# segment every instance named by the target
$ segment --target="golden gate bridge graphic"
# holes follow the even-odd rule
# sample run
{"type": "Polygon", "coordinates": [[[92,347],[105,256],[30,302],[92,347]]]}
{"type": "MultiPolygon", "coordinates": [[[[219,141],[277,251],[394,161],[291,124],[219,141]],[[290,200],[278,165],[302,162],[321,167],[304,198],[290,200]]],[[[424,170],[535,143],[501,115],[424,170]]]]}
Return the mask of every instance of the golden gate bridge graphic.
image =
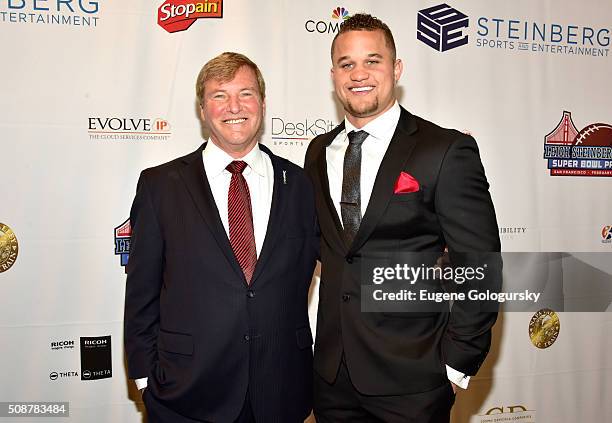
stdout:
{"type": "Polygon", "coordinates": [[[572,120],[571,112],[564,111],[561,120],[553,130],[544,137],[544,157],[547,161],[551,176],[612,176],[612,125],[600,123],[589,125],[579,131],[572,120]]]}

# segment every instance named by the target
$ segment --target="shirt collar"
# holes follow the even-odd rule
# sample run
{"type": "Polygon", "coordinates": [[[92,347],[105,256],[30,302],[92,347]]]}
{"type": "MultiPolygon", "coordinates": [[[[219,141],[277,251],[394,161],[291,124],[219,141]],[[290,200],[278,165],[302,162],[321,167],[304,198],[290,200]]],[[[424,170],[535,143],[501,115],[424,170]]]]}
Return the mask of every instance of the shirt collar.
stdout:
{"type": "Polygon", "coordinates": [[[365,130],[371,137],[381,140],[389,139],[389,134],[393,134],[394,131],[399,121],[401,110],[397,100],[396,100],[390,109],[385,112],[359,129],[352,125],[346,117],[344,118],[346,135],[351,131],[365,130]]]}
{"type": "Polygon", "coordinates": [[[241,160],[246,162],[248,166],[244,173],[248,173],[251,169],[256,174],[262,177],[266,175],[266,166],[263,155],[258,143],[242,158],[236,159],[232,157],[220,148],[213,142],[209,139],[206,146],[202,152],[204,164],[207,174],[212,177],[220,175],[233,160],[241,160]]]}

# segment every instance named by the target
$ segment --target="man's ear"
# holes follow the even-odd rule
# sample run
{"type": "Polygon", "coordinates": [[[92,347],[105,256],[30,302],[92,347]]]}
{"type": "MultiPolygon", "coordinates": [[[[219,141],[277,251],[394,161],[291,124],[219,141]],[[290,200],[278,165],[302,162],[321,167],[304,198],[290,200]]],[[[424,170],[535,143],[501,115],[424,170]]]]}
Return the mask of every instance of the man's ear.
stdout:
{"type": "Polygon", "coordinates": [[[397,84],[402,74],[403,70],[403,64],[401,60],[402,59],[396,59],[394,66],[394,75],[395,83],[397,84]]]}

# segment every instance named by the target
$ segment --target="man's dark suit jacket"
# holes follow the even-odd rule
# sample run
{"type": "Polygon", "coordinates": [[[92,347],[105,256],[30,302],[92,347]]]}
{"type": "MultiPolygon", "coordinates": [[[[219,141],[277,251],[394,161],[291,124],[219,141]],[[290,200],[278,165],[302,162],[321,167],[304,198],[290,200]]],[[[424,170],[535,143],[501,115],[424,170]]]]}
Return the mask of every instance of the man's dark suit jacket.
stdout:
{"type": "Polygon", "coordinates": [[[375,395],[398,395],[429,391],[448,382],[445,364],[468,375],[474,375],[485,358],[490,345],[490,329],[496,318],[496,313],[477,313],[462,309],[457,303],[452,313],[366,313],[361,311],[362,262],[370,255],[391,252],[443,252],[446,246],[450,252],[492,252],[501,250],[495,214],[488,190],[488,185],[474,138],[456,131],[443,129],[402,109],[399,122],[377,174],[370,201],[352,245],[346,245],[342,233],[342,226],[330,196],[326,162],[326,148],[344,128],[344,124],[312,140],[306,155],[305,170],[312,179],[316,194],[316,204],[322,236],[321,255],[322,266],[314,363],[315,371],[331,384],[335,379],[343,352],[352,382],[360,393],[375,395]],[[406,194],[394,194],[394,183],[403,170],[419,181],[420,191],[406,194]]]}
{"type": "Polygon", "coordinates": [[[274,186],[268,227],[251,285],[247,284],[233,253],[205,174],[202,157],[204,145],[193,153],[142,172],[130,216],[132,232],[126,291],[125,316],[125,344],[129,379],[148,377],[148,391],[163,405],[184,416],[202,421],[231,422],[238,417],[248,391],[256,421],[283,423],[302,420],[310,413],[312,398],[312,339],[307,312],[308,290],[318,254],[319,243],[312,185],[301,168],[273,154],[265,147],[260,145],[261,150],[270,156],[274,170],[274,186]]]}

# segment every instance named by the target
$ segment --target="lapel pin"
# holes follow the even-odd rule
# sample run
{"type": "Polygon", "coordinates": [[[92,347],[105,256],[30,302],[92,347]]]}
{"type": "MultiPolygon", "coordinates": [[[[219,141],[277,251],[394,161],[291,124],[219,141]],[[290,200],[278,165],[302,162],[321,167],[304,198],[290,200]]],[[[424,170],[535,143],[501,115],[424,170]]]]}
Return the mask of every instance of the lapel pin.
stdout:
{"type": "Polygon", "coordinates": [[[283,184],[286,185],[287,185],[287,179],[286,170],[284,170],[282,171],[283,177],[283,184]]]}

